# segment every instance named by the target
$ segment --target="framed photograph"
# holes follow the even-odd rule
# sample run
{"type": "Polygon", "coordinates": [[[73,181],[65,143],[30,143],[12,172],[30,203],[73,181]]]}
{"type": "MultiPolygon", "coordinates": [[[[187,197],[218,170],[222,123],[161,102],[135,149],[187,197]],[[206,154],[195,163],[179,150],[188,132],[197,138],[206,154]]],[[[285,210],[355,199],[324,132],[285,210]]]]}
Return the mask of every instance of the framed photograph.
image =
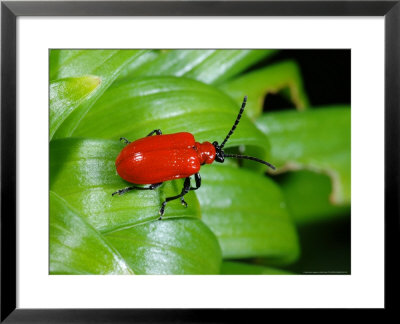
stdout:
{"type": "Polygon", "coordinates": [[[237,310],[336,308],[390,309],[394,302],[388,297],[396,282],[390,255],[398,252],[399,70],[400,1],[128,1],[124,2],[4,1],[1,6],[2,43],[1,146],[2,157],[1,240],[1,322],[117,322],[146,321],[223,322],[235,320],[237,310]]]}

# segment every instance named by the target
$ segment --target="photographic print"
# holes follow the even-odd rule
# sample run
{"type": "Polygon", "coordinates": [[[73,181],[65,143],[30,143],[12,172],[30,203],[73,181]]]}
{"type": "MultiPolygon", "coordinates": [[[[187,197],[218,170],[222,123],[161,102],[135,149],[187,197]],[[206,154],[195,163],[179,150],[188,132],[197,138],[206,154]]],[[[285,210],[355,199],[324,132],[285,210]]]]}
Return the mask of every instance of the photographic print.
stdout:
{"type": "Polygon", "coordinates": [[[49,54],[49,134],[50,159],[49,275],[137,274],[262,275],[350,274],[351,166],[351,107],[350,50],[220,49],[195,50],[191,49],[50,49],[49,54]]]}

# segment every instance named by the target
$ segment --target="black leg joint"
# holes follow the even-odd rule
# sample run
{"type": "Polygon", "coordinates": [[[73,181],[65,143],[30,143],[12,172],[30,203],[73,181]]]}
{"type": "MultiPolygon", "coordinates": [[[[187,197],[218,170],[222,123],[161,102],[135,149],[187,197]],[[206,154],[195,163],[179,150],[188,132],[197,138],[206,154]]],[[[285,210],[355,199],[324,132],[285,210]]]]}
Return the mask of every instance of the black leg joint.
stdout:
{"type": "Polygon", "coordinates": [[[165,210],[166,204],[170,201],[181,198],[181,203],[186,207],[187,207],[187,203],[185,202],[183,198],[190,190],[190,177],[186,177],[188,178],[185,178],[184,185],[180,194],[175,196],[169,197],[166,198],[164,202],[163,202],[159,211],[160,216],[159,219],[160,220],[164,214],[165,210]]]}

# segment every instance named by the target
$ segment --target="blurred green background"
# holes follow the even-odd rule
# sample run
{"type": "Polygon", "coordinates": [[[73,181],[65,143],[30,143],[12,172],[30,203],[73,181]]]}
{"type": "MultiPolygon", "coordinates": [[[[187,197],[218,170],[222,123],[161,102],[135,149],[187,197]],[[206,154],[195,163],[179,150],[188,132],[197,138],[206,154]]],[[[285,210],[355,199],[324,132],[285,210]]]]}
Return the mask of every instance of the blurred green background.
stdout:
{"type": "Polygon", "coordinates": [[[50,274],[350,274],[351,139],[350,82],[350,50],[50,50],[50,130],[50,274]],[[232,126],[245,94],[249,97],[245,113],[237,129],[225,146],[226,151],[251,155],[267,160],[277,167],[276,173],[255,162],[230,159],[227,163],[201,166],[202,185],[200,189],[185,196],[189,208],[184,208],[178,200],[168,203],[163,220],[159,221],[158,211],[163,200],[180,192],[184,180],[169,181],[155,191],[133,191],[121,196],[111,196],[112,192],[130,185],[117,175],[114,162],[123,145],[118,138],[125,137],[132,141],[143,137],[154,129],[161,129],[164,134],[186,131],[193,133],[197,141],[222,141],[232,126]]]}

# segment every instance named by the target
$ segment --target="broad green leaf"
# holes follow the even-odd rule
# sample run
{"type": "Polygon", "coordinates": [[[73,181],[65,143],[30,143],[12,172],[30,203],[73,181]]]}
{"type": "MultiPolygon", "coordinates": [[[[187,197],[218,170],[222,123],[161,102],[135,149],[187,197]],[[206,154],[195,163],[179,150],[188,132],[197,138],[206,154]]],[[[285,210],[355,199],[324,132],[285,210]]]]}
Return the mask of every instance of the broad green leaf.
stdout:
{"type": "Polygon", "coordinates": [[[318,221],[323,221],[329,219],[340,218],[349,215],[350,211],[350,206],[341,206],[333,205],[329,198],[332,191],[332,183],[330,179],[327,175],[304,170],[304,171],[289,172],[279,177],[279,183],[284,195],[290,214],[296,223],[300,225],[318,221]]]}
{"type": "Polygon", "coordinates": [[[78,125],[82,118],[89,110],[93,104],[115,80],[126,65],[146,52],[141,50],[52,50],[50,53],[50,77],[52,81],[72,77],[77,78],[88,75],[97,76],[100,80],[100,84],[92,94],[71,111],[68,116],[58,128],[53,137],[58,138],[69,137],[78,125]]]}
{"type": "Polygon", "coordinates": [[[220,248],[214,234],[206,227],[202,221],[195,219],[183,218],[149,222],[110,232],[104,235],[120,252],[127,262],[137,274],[219,274],[221,262],[221,253],[220,248]]]}
{"type": "Polygon", "coordinates": [[[305,169],[323,173],[329,175],[332,181],[333,188],[330,199],[334,204],[345,205],[351,204],[351,155],[350,148],[351,118],[350,107],[340,106],[315,109],[302,112],[290,111],[267,113],[260,117],[256,122],[260,129],[267,135],[271,142],[272,149],[271,153],[272,159],[280,172],[305,169]]]}
{"type": "Polygon", "coordinates": [[[217,51],[215,50],[171,50],[161,52],[156,59],[143,65],[135,70],[135,76],[172,76],[181,77],[192,70],[205,61],[217,51]]]}
{"type": "Polygon", "coordinates": [[[247,115],[253,120],[259,116],[262,112],[264,101],[267,94],[274,93],[285,90],[289,90],[289,98],[299,110],[303,110],[307,108],[309,104],[298,65],[292,61],[286,61],[269,66],[243,75],[220,85],[219,88],[228,94],[239,104],[242,102],[244,94],[248,96],[248,101],[246,109],[247,115]]]}
{"type": "Polygon", "coordinates": [[[170,76],[185,77],[197,80],[209,84],[218,84],[225,81],[242,72],[249,67],[261,60],[275,53],[275,50],[173,50],[164,52],[155,60],[141,67],[135,71],[135,76],[170,76]]]}
{"type": "MultiPolygon", "coordinates": [[[[232,99],[214,87],[190,79],[171,77],[145,77],[117,83],[104,94],[85,117],[74,133],[75,136],[84,137],[93,137],[117,140],[121,137],[125,137],[132,141],[145,136],[154,129],[161,129],[164,134],[184,131],[193,133],[197,141],[215,141],[222,142],[232,126],[241,107],[235,104],[232,99]]],[[[227,143],[226,147],[245,145],[253,146],[261,150],[259,157],[263,158],[268,154],[269,148],[268,140],[246,116],[244,116],[232,137],[227,143]]]]}
{"type": "Polygon", "coordinates": [[[278,186],[269,178],[246,169],[222,165],[204,166],[201,171],[202,181],[202,187],[196,193],[201,205],[202,219],[218,237],[224,258],[239,258],[266,257],[279,262],[291,262],[298,256],[299,248],[296,231],[289,217],[282,194],[278,186]]]}
{"type": "Polygon", "coordinates": [[[94,229],[72,208],[60,197],[55,193],[50,191],[50,274],[133,274],[133,272],[116,250],[110,246],[108,242],[94,229]]]}
{"type": "Polygon", "coordinates": [[[155,61],[159,56],[161,51],[157,50],[148,50],[150,51],[144,53],[140,56],[134,60],[128,65],[125,67],[115,82],[118,82],[123,79],[131,78],[137,76],[137,71],[143,66],[155,61]]]}
{"type": "Polygon", "coordinates": [[[258,274],[263,275],[284,275],[293,274],[293,273],[283,270],[271,267],[268,267],[259,265],[240,262],[224,261],[221,268],[221,274],[228,275],[254,275],[258,274]]]}
{"type": "MultiPolygon", "coordinates": [[[[159,216],[158,212],[165,197],[175,196],[180,193],[183,186],[183,181],[179,180],[167,182],[155,190],[141,191],[132,191],[120,196],[112,196],[113,192],[131,185],[120,178],[115,169],[115,159],[124,145],[118,141],[68,138],[52,141],[50,145],[50,189],[60,195],[74,208],[95,228],[103,232],[133,225],[151,220],[157,220],[159,216]]],[[[193,191],[184,196],[189,208],[184,208],[179,200],[168,202],[164,217],[200,217],[199,205],[193,191]]]]}
{"type": "Polygon", "coordinates": [[[95,76],[85,76],[81,77],[60,79],[50,83],[50,140],[58,128],[67,117],[98,87],[101,81],[99,77],[95,76]]]}
{"type": "Polygon", "coordinates": [[[79,77],[83,75],[97,75],[101,77],[109,77],[115,74],[119,74],[121,69],[121,65],[126,66],[131,62],[139,58],[143,54],[148,51],[142,50],[113,50],[109,49],[103,50],[94,49],[82,50],[78,50],[74,49],[70,50],[60,49],[62,50],[54,49],[50,51],[50,78],[52,81],[70,77],[79,77]]]}
{"type": "MultiPolygon", "coordinates": [[[[82,50],[65,50],[51,49],[49,55],[49,78],[51,82],[57,79],[63,79],[61,78],[71,77],[72,75],[61,76],[60,70],[62,71],[63,66],[71,66],[71,64],[73,69],[74,60],[73,57],[78,55],[84,51],[82,50]],[[67,61],[71,60],[72,64],[67,61]]],[[[80,75],[80,71],[78,75],[80,75]]]]}

